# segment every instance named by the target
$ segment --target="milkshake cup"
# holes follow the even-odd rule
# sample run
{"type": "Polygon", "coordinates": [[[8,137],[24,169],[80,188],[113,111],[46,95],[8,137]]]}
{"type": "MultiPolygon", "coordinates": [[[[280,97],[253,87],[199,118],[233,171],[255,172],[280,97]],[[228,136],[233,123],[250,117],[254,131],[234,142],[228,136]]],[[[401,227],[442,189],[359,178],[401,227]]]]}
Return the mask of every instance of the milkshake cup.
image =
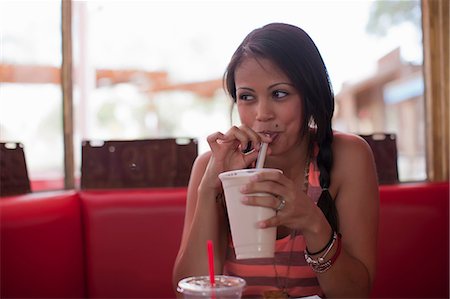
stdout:
{"type": "Polygon", "coordinates": [[[242,292],[246,284],[245,280],[239,277],[219,275],[214,275],[214,286],[211,285],[211,280],[209,276],[197,276],[185,278],[179,281],[177,290],[187,299],[202,298],[229,299],[237,299],[241,298],[242,292]]]}
{"type": "MultiPolygon", "coordinates": [[[[261,168],[256,169],[243,169],[230,171],[218,174],[223,186],[228,216],[230,224],[233,245],[237,259],[266,258],[273,258],[274,254],[276,234],[276,227],[266,228],[259,228],[257,223],[275,216],[276,212],[270,208],[245,205],[240,201],[244,195],[240,192],[240,188],[247,183],[252,176],[261,172],[283,172],[279,169],[261,168]]],[[[271,194],[265,193],[254,193],[249,196],[272,196],[271,194]]]]}

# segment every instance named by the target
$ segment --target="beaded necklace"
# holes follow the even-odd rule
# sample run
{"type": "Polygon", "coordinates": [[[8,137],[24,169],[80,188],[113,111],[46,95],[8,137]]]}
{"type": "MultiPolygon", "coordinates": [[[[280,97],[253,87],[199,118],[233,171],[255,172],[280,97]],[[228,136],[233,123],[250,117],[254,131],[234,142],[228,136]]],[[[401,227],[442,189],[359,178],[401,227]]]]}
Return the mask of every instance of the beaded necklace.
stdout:
{"type": "MultiPolygon", "coordinates": [[[[297,231],[291,229],[289,243],[290,241],[291,245],[288,261],[288,264],[285,278],[284,279],[284,283],[282,287],[280,287],[280,279],[275,262],[275,257],[273,263],[273,267],[276,279],[277,286],[278,290],[272,290],[263,292],[263,298],[268,299],[275,298],[279,299],[284,298],[289,298],[290,296],[288,292],[289,287],[288,286],[288,282],[291,265],[291,257],[292,257],[295,240],[295,236],[297,235],[297,231]]],[[[310,141],[308,148],[305,167],[304,170],[304,179],[302,189],[302,191],[306,194],[308,190],[309,182],[309,171],[311,156],[312,148],[312,144],[310,141]]]]}

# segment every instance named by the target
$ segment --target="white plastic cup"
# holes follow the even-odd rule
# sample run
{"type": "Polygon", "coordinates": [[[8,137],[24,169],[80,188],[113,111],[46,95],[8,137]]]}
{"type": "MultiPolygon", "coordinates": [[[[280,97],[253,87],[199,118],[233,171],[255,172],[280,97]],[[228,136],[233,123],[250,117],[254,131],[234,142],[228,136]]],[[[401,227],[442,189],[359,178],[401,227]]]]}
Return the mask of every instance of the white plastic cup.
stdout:
{"type": "Polygon", "coordinates": [[[185,278],[179,281],[177,291],[181,293],[185,299],[204,298],[227,299],[237,299],[241,298],[243,290],[246,284],[245,280],[239,277],[219,275],[215,275],[215,282],[214,286],[211,285],[209,276],[196,276],[185,278]]]}
{"type": "MultiPolygon", "coordinates": [[[[229,171],[219,174],[220,179],[223,187],[232,236],[233,245],[237,259],[266,258],[273,258],[275,249],[276,231],[276,227],[266,228],[259,228],[257,223],[275,216],[276,212],[270,208],[245,205],[240,201],[244,195],[240,192],[240,188],[248,182],[251,176],[261,172],[283,172],[279,169],[261,168],[255,169],[245,169],[229,171]]],[[[267,193],[256,193],[248,195],[255,196],[272,196],[267,193]]]]}

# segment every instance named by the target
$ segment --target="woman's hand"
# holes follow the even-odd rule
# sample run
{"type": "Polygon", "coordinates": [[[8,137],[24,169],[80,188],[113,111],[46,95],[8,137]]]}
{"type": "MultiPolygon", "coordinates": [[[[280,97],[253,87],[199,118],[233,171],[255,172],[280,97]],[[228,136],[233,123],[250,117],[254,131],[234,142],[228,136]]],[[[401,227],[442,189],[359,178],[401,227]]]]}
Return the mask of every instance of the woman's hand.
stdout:
{"type": "Polygon", "coordinates": [[[291,180],[281,173],[275,172],[263,172],[252,177],[250,181],[241,191],[244,196],[242,202],[248,205],[267,207],[276,210],[278,209],[276,216],[259,223],[261,228],[278,226],[282,225],[292,229],[301,230],[307,229],[321,217],[320,210],[306,194],[291,180]],[[245,195],[258,192],[263,192],[273,194],[269,197],[253,196],[245,195]],[[284,204],[280,204],[283,200],[284,204]],[[318,219],[315,215],[319,215],[318,219]]]}
{"type": "Polygon", "coordinates": [[[234,126],[224,134],[220,132],[217,132],[208,136],[207,140],[211,149],[211,156],[201,184],[216,188],[220,187],[220,182],[217,176],[222,172],[232,170],[245,168],[252,164],[256,159],[259,151],[261,142],[270,142],[271,138],[267,136],[258,134],[249,127],[243,125],[239,127],[234,126]]]}

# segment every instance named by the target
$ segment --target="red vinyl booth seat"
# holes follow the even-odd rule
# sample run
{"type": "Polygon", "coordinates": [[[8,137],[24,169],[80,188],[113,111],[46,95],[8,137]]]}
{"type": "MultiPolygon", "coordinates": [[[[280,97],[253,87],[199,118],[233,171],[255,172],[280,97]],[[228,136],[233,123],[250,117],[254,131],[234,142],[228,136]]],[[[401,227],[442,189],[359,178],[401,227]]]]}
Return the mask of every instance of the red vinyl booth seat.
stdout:
{"type": "MultiPolygon", "coordinates": [[[[1,256],[1,275],[0,298],[175,298],[171,283],[173,263],[179,246],[184,219],[186,194],[186,188],[160,189],[47,192],[0,198],[1,256]]],[[[380,187],[380,217],[377,273],[370,298],[449,298],[449,256],[449,182],[404,184],[380,187]]]]}
{"type": "Polygon", "coordinates": [[[426,183],[404,184],[380,187],[380,220],[379,229],[377,273],[371,297],[412,298],[448,298],[449,294],[449,182],[442,183],[426,183]]]}
{"type": "Polygon", "coordinates": [[[80,192],[85,226],[88,296],[94,298],[171,298],[175,296],[172,290],[172,269],[181,238],[185,209],[186,189],[168,189],[142,190],[102,191],[80,192]]]}
{"type": "Polygon", "coordinates": [[[85,297],[85,291],[83,242],[79,199],[76,192],[71,191],[67,192],[58,192],[31,194],[2,198],[0,200],[0,221],[1,233],[0,237],[1,247],[1,298],[17,297],[24,298],[80,298],[85,297]]]}

